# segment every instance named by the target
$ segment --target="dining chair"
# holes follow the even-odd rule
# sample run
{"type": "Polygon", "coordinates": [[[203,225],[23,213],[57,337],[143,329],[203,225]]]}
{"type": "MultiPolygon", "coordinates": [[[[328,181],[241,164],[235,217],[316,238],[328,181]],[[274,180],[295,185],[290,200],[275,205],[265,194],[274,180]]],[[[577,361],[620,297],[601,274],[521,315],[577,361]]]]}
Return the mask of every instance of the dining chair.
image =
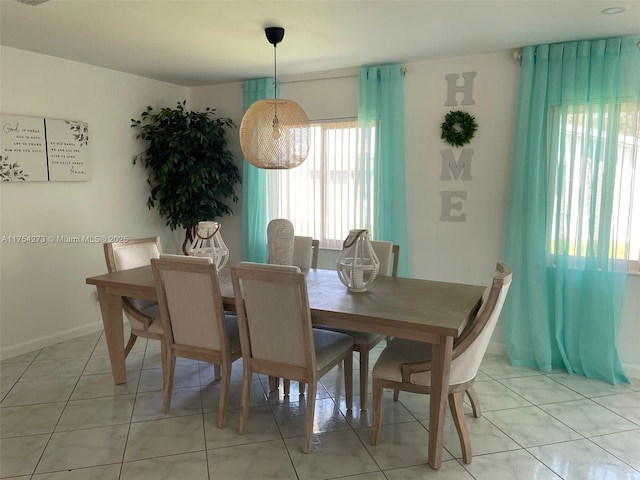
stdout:
{"type": "Polygon", "coordinates": [[[319,249],[319,240],[313,238],[309,236],[299,236],[294,236],[293,247],[292,265],[297,266],[302,269],[317,268],[319,249]]]}
{"type": "MultiPolygon", "coordinates": [[[[109,273],[140,267],[150,264],[151,259],[159,258],[162,253],[160,237],[148,237],[146,238],[131,239],[126,242],[112,242],[103,244],[104,251],[107,267],[109,273]]],[[[130,324],[130,336],[125,348],[125,357],[129,354],[138,337],[157,340],[161,340],[164,333],[160,319],[158,303],[153,300],[129,297],[122,298],[123,311],[130,324]]]]}
{"type": "Polygon", "coordinates": [[[233,284],[243,357],[243,379],[239,433],[244,433],[247,418],[252,372],[260,373],[307,383],[305,428],[303,450],[305,454],[310,451],[314,420],[317,382],[320,377],[344,360],[344,377],[347,409],[352,408],[352,352],[353,340],[350,336],[330,331],[313,328],[309,308],[306,278],[298,267],[262,264],[244,262],[230,268],[233,284]]]}
{"type": "MultiPolygon", "coordinates": [[[[292,265],[304,270],[311,268],[317,268],[319,248],[319,240],[313,238],[309,236],[294,236],[293,247],[292,265]]],[[[271,377],[269,383],[271,391],[277,390],[279,383],[279,379],[271,377]]],[[[284,394],[288,395],[290,391],[290,379],[283,379],[284,394]]],[[[305,387],[305,383],[299,383],[299,393],[304,393],[305,387]]]]}
{"type": "MultiPolygon", "coordinates": [[[[471,389],[499,316],[511,283],[512,273],[510,268],[506,265],[498,263],[491,283],[487,288],[475,311],[471,320],[454,343],[453,347],[448,392],[448,402],[461,446],[463,462],[471,463],[471,446],[463,409],[463,401],[465,392],[471,389]]],[[[383,388],[394,389],[394,399],[397,400],[397,391],[405,391],[429,395],[431,383],[431,345],[426,343],[398,338],[394,338],[381,354],[373,369],[373,412],[371,445],[377,445],[379,437],[383,388]]]]}
{"type": "MultiPolygon", "coordinates": [[[[331,328],[326,328],[330,330],[350,335],[354,339],[353,351],[359,353],[359,373],[360,381],[359,385],[360,399],[360,410],[366,410],[367,406],[367,398],[369,367],[369,352],[386,337],[375,333],[331,328]]],[[[387,241],[372,241],[372,247],[380,263],[378,276],[389,276],[390,273],[397,278],[398,264],[399,246],[387,241]]]]}
{"type": "Polygon", "coordinates": [[[224,425],[229,393],[232,363],[242,356],[236,316],[225,313],[216,266],[209,257],[193,257],[178,255],[161,255],[159,259],[152,259],[151,263],[157,292],[161,320],[165,334],[166,361],[163,367],[163,414],[167,414],[170,408],[176,358],[182,357],[205,362],[221,366],[222,379],[219,402],[218,425],[221,429],[224,425]]]}
{"type": "Polygon", "coordinates": [[[292,265],[294,249],[294,225],[287,219],[273,219],[268,223],[267,230],[268,254],[268,263],[280,265],[292,265]]]}

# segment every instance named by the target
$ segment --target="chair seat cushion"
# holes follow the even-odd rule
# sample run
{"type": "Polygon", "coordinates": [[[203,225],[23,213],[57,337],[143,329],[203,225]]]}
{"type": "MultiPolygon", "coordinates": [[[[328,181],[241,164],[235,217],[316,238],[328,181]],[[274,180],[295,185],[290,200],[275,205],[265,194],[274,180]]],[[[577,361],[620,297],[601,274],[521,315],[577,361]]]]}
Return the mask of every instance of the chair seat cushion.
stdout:
{"type": "Polygon", "coordinates": [[[335,359],[345,353],[346,351],[351,352],[353,347],[353,339],[348,335],[328,330],[312,328],[316,354],[316,366],[317,370],[321,370],[331,363],[335,363],[335,359]]]}
{"type": "MultiPolygon", "coordinates": [[[[402,382],[402,365],[406,363],[428,361],[431,359],[431,345],[427,343],[397,338],[394,338],[383,351],[377,361],[373,369],[373,377],[381,378],[387,380],[397,382],[402,382]]],[[[411,375],[411,383],[422,384],[420,385],[430,386],[430,371],[415,373],[411,375]]]]}
{"type": "Polygon", "coordinates": [[[142,311],[146,308],[147,308],[151,306],[158,305],[157,301],[153,300],[138,298],[131,297],[127,297],[128,301],[138,310],[142,311]]]}

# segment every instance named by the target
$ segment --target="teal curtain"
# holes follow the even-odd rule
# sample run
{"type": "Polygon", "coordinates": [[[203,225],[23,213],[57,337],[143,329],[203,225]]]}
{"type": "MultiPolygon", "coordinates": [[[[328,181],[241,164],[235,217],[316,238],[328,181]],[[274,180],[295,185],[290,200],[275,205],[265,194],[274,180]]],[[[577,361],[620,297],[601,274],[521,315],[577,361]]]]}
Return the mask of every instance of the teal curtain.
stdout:
{"type": "Polygon", "coordinates": [[[391,241],[400,246],[399,276],[409,277],[406,203],[404,115],[404,69],[400,64],[390,65],[362,67],[359,73],[358,121],[361,133],[356,181],[357,208],[356,221],[369,230],[373,239],[391,241]]]}
{"type": "MultiPolygon", "coordinates": [[[[269,218],[267,191],[267,170],[256,168],[244,158],[243,162],[242,195],[242,260],[264,263],[268,260],[267,235],[267,226],[269,218]]],[[[244,81],[243,86],[243,103],[245,112],[255,101],[273,97],[274,93],[273,86],[274,78],[263,78],[244,81]]]]}
{"type": "Polygon", "coordinates": [[[625,141],[638,137],[638,112],[640,97],[640,52],[637,46],[640,37],[620,38],[525,47],[522,59],[507,217],[505,260],[513,269],[514,277],[509,297],[504,306],[505,333],[509,358],[513,365],[534,367],[547,372],[555,367],[612,383],[628,382],[620,363],[616,347],[626,276],[630,230],[629,224],[633,175],[640,175],[634,157],[638,149],[625,141]]]}

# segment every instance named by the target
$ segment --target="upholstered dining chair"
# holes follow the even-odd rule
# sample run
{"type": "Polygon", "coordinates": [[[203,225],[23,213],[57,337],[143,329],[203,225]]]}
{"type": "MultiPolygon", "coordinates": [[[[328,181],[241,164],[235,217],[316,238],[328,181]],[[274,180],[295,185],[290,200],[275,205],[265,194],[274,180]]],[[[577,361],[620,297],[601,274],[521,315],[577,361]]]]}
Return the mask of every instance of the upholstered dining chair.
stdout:
{"type": "MultiPolygon", "coordinates": [[[[353,351],[359,353],[359,373],[360,381],[359,385],[360,399],[360,410],[366,410],[367,406],[367,398],[369,367],[369,352],[386,337],[375,333],[332,328],[330,330],[350,335],[354,339],[353,351]]],[[[372,241],[372,246],[376,255],[380,261],[379,276],[397,276],[399,251],[399,246],[387,241],[372,241]]]]}
{"type": "Polygon", "coordinates": [[[239,433],[243,433],[246,426],[252,373],[255,372],[307,383],[305,428],[303,449],[304,453],[310,452],[314,421],[317,386],[317,380],[339,363],[345,361],[344,376],[347,408],[352,409],[352,351],[353,341],[350,336],[330,331],[312,328],[305,275],[295,266],[283,266],[243,262],[231,268],[243,359],[243,379],[239,433]]]}
{"type": "MultiPolygon", "coordinates": [[[[317,268],[319,249],[319,240],[313,238],[309,236],[294,236],[293,245],[292,265],[304,270],[311,268],[317,268]]],[[[271,376],[269,384],[271,391],[277,390],[280,380],[271,376]]],[[[288,395],[290,391],[290,379],[283,379],[284,394],[288,395]]],[[[305,383],[299,383],[299,392],[303,395],[305,388],[305,383]]]]}
{"type": "Polygon", "coordinates": [[[242,356],[236,316],[225,314],[216,266],[209,257],[191,257],[179,255],[162,255],[157,259],[151,261],[156,287],[161,318],[165,334],[166,356],[166,363],[163,367],[163,414],[168,414],[170,407],[176,357],[182,357],[205,362],[221,366],[222,380],[219,400],[218,425],[221,429],[224,425],[230,385],[232,363],[242,356]]]}
{"type": "Polygon", "coordinates": [[[294,225],[287,219],[273,219],[268,223],[267,230],[268,254],[268,263],[280,265],[292,265],[294,249],[294,225]]]}
{"type": "MultiPolygon", "coordinates": [[[[508,266],[498,263],[492,282],[487,288],[480,304],[472,319],[453,346],[448,393],[448,401],[461,446],[463,462],[470,463],[472,457],[470,440],[463,409],[464,394],[471,389],[499,316],[511,282],[512,272],[508,266]]],[[[431,350],[429,344],[404,339],[394,338],[381,354],[373,369],[373,425],[371,442],[374,446],[378,443],[381,419],[381,411],[383,388],[394,389],[394,399],[397,399],[397,392],[401,390],[429,395],[431,382],[431,350]]]]}
{"type": "MultiPolygon", "coordinates": [[[[135,268],[150,264],[151,259],[160,257],[162,253],[160,237],[148,237],[146,238],[132,239],[126,242],[116,242],[103,244],[108,273],[135,268]]],[[[125,348],[125,357],[129,354],[138,337],[159,340],[163,339],[163,330],[159,315],[158,303],[153,300],[127,297],[122,300],[124,313],[130,324],[131,333],[125,348]]]]}
{"type": "Polygon", "coordinates": [[[302,236],[294,235],[293,248],[292,265],[297,266],[302,269],[317,268],[319,249],[319,240],[313,238],[309,236],[302,236]]]}

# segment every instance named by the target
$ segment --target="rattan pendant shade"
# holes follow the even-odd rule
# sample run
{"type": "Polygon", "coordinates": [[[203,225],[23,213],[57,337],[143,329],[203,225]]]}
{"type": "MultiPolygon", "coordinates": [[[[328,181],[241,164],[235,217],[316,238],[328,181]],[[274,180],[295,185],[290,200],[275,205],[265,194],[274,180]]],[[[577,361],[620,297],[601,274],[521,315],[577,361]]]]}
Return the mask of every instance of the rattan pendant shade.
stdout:
{"type": "MultiPolygon", "coordinates": [[[[241,149],[247,161],[256,167],[264,169],[289,169],[297,166],[304,162],[309,153],[311,137],[311,130],[307,116],[302,108],[295,101],[283,99],[274,98],[255,101],[246,111],[241,123],[239,132],[241,149]]],[[[270,27],[265,29],[267,38],[274,46],[274,71],[276,67],[275,56],[276,44],[281,41],[284,35],[284,29],[277,27],[270,27]]]]}
{"type": "Polygon", "coordinates": [[[295,101],[282,99],[268,99],[258,101],[252,104],[243,117],[240,128],[240,142],[244,156],[251,164],[259,168],[270,169],[287,169],[295,167],[303,163],[309,153],[310,137],[310,129],[307,116],[301,107],[295,101]]]}

